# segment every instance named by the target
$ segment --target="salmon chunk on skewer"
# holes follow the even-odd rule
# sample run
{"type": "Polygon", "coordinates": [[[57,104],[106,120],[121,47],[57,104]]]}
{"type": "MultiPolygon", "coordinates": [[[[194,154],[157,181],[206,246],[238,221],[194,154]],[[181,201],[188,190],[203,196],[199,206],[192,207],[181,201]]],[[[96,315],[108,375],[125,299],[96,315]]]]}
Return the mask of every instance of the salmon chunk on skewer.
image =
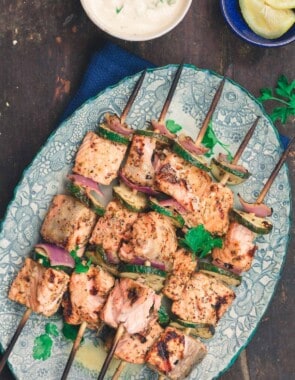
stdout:
{"type": "Polygon", "coordinates": [[[173,302],[172,307],[172,311],[176,316],[182,320],[197,323],[216,325],[219,320],[232,303],[235,298],[235,294],[233,290],[220,281],[215,278],[199,272],[193,274],[180,295],[179,299],[173,302]]]}
{"type": "Polygon", "coordinates": [[[106,301],[109,293],[115,283],[114,278],[107,272],[99,267],[91,266],[87,273],[73,273],[70,279],[68,292],[65,295],[62,303],[64,319],[67,323],[75,325],[80,324],[83,322],[87,322],[87,328],[98,329],[101,325],[100,312],[106,301]]]}
{"type": "Polygon", "coordinates": [[[153,211],[152,212],[140,214],[134,223],[128,236],[125,235],[124,240],[119,252],[119,256],[122,261],[136,263],[140,260],[144,261],[149,261],[153,265],[164,266],[167,271],[171,270],[172,266],[172,254],[177,250],[177,239],[174,225],[170,218],[153,211]]]}
{"type": "Polygon", "coordinates": [[[223,247],[221,248],[214,248],[212,253],[213,263],[218,266],[223,268],[234,272],[239,274],[243,272],[248,271],[251,267],[252,263],[257,247],[253,242],[256,234],[244,226],[236,222],[232,222],[229,227],[228,231],[225,237],[223,247]]]}
{"type": "Polygon", "coordinates": [[[61,303],[63,295],[67,288],[69,281],[69,277],[65,272],[56,270],[52,268],[46,268],[41,265],[30,258],[26,258],[24,264],[11,285],[8,296],[10,300],[20,303],[35,312],[42,314],[47,317],[52,316],[58,309],[61,303]]]}
{"type": "Polygon", "coordinates": [[[194,366],[203,360],[207,352],[205,345],[200,341],[185,334],[179,330],[168,326],[157,341],[154,344],[146,356],[146,364],[151,367],[168,378],[174,380],[181,380],[188,376],[194,366]]]}
{"type": "Polygon", "coordinates": [[[63,195],[59,194],[54,197],[52,202],[43,222],[40,233],[44,240],[50,243],[52,243],[63,248],[69,252],[78,248],[77,255],[82,256],[85,247],[88,242],[92,231],[96,222],[96,214],[74,198],[68,195],[63,195]]]}
{"type": "Polygon", "coordinates": [[[130,211],[123,206],[119,201],[115,200],[110,202],[107,207],[104,216],[100,218],[94,228],[89,241],[91,244],[102,248],[107,257],[108,261],[115,264],[119,262],[119,259],[117,254],[121,245],[123,238],[127,238],[132,226],[138,217],[138,213],[130,211]]]}
{"type": "Polygon", "coordinates": [[[119,325],[123,325],[126,331],[130,334],[138,333],[145,330],[159,308],[161,301],[161,297],[156,294],[152,289],[145,285],[128,278],[124,278],[117,281],[108,298],[106,303],[101,312],[101,318],[105,323],[114,328],[118,328],[119,325]]]}

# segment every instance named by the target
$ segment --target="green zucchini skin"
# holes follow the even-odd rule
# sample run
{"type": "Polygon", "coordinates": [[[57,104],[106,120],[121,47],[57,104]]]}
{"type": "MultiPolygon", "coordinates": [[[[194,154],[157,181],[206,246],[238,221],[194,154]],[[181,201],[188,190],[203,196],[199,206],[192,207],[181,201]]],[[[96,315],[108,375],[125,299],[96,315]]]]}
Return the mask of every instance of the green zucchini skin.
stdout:
{"type": "Polygon", "coordinates": [[[211,172],[211,167],[207,164],[206,160],[201,156],[199,157],[195,155],[194,155],[187,150],[182,147],[181,145],[176,142],[175,141],[172,147],[173,152],[177,154],[185,160],[187,161],[194,166],[198,168],[207,172],[211,172]]]}
{"type": "Polygon", "coordinates": [[[111,130],[103,123],[102,122],[96,132],[100,137],[101,137],[114,142],[126,145],[129,145],[130,141],[130,139],[129,138],[122,135],[111,130]]]}
{"type": "Polygon", "coordinates": [[[237,286],[241,285],[242,277],[234,273],[222,268],[220,268],[208,262],[203,261],[199,261],[198,264],[198,269],[199,271],[212,276],[231,286],[237,286]]]}
{"type": "Polygon", "coordinates": [[[132,189],[131,189],[126,185],[122,183],[118,186],[114,186],[113,189],[113,193],[114,197],[118,199],[123,205],[124,206],[131,211],[136,212],[141,212],[146,210],[148,204],[148,200],[146,195],[145,194],[140,192],[136,192],[132,189]]]}
{"type": "Polygon", "coordinates": [[[150,130],[136,130],[134,133],[135,135],[144,136],[148,137],[153,138],[159,142],[161,144],[168,145],[166,146],[171,146],[174,142],[174,140],[160,133],[155,132],[150,130]]]}
{"type": "Polygon", "coordinates": [[[232,221],[235,221],[244,226],[253,232],[260,235],[268,234],[272,231],[273,227],[272,223],[266,219],[264,218],[258,217],[253,214],[250,214],[246,212],[239,210],[235,209],[231,209],[229,214],[232,221]]]}
{"type": "Polygon", "coordinates": [[[215,333],[215,326],[211,324],[203,323],[196,323],[182,320],[176,317],[172,317],[170,323],[171,326],[181,329],[181,330],[190,329],[190,335],[192,335],[206,339],[208,339],[212,338],[215,333]]]}
{"type": "Polygon", "coordinates": [[[229,178],[227,180],[227,184],[230,185],[237,185],[242,183],[246,180],[252,175],[249,171],[245,172],[242,172],[229,167],[214,158],[212,158],[211,163],[211,172],[214,178],[219,181],[222,179],[225,174],[229,174],[229,178]]]}
{"type": "Polygon", "coordinates": [[[170,208],[166,207],[160,205],[156,198],[150,198],[148,202],[148,206],[153,210],[172,219],[173,222],[176,227],[181,228],[184,226],[185,222],[184,218],[179,214],[175,211],[170,208]]]}

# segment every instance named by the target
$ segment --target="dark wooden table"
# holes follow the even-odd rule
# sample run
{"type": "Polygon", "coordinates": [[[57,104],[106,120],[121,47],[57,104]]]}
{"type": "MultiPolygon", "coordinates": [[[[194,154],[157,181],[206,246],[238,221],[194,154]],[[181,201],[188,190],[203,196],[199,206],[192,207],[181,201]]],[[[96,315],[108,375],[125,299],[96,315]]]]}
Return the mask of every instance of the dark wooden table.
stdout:
{"type": "MultiPolygon", "coordinates": [[[[240,40],[229,30],[222,16],[218,1],[194,0],[191,9],[182,23],[174,30],[165,36],[149,42],[128,42],[111,38],[95,27],[85,14],[78,0],[67,1],[61,0],[52,1],[40,0],[0,0],[0,156],[0,219],[4,216],[7,205],[13,197],[13,191],[21,177],[23,170],[32,160],[49,135],[54,130],[65,107],[77,89],[92,53],[100,48],[107,38],[125,48],[159,65],[184,61],[202,68],[210,68],[222,74],[229,63],[234,63],[235,71],[234,79],[254,95],[258,97],[260,88],[275,85],[279,75],[283,73],[290,79],[294,79],[295,69],[295,43],[276,49],[265,49],[252,46],[240,40]]],[[[290,380],[295,378],[294,313],[294,225],[291,231],[291,239],[282,276],[274,297],[252,341],[229,371],[220,378],[223,380],[247,380],[290,380]]],[[[289,159],[290,179],[294,190],[295,153],[293,149],[289,159]]],[[[289,120],[286,126],[278,126],[279,130],[289,136],[293,134],[295,120],[289,120]]],[[[12,379],[7,369],[1,378],[12,379]]]]}

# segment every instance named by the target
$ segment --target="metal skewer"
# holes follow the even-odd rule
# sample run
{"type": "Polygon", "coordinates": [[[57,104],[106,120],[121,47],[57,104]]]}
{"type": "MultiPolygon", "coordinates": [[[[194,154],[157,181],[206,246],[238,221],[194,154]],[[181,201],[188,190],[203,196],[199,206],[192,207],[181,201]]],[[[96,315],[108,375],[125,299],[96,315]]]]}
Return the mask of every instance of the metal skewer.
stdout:
{"type": "Polygon", "coordinates": [[[200,145],[204,137],[208,127],[211,118],[213,114],[220,99],[224,86],[226,78],[232,73],[232,70],[233,66],[229,65],[219,86],[214,96],[208,111],[204,120],[201,128],[195,141],[195,145],[200,145]]]}
{"type": "Polygon", "coordinates": [[[0,364],[0,375],[5,365],[14,346],[18,338],[24,327],[32,312],[32,310],[28,308],[27,308],[23,315],[21,320],[6,350],[1,359],[0,364]]]}
{"type": "MultiPolygon", "coordinates": [[[[233,160],[232,159],[232,164],[237,164],[248,143],[251,138],[258,123],[260,119],[260,116],[258,116],[251,127],[246,134],[243,140],[235,154],[233,160]]],[[[223,177],[220,182],[221,185],[225,185],[230,175],[229,173],[226,173],[223,177]]]]}

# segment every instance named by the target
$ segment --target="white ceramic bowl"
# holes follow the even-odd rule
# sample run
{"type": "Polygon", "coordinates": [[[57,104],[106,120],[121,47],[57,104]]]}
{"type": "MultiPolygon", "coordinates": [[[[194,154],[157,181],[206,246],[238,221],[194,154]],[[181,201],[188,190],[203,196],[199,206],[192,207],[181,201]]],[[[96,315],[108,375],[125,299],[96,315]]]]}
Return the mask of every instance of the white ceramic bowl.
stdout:
{"type": "Polygon", "coordinates": [[[81,3],[86,13],[93,23],[105,32],[117,38],[132,41],[144,41],[153,39],[161,36],[167,33],[177,26],[183,19],[191,6],[192,0],[124,0],[81,0],[81,3]]]}

